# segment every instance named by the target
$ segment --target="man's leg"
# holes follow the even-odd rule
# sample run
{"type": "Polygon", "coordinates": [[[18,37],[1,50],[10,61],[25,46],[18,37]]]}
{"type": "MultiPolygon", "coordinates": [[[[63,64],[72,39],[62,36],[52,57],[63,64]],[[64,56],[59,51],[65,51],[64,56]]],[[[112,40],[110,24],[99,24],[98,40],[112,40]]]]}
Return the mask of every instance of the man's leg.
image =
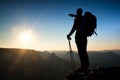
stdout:
{"type": "Polygon", "coordinates": [[[78,52],[81,63],[81,69],[82,71],[86,71],[88,69],[89,65],[89,61],[87,51],[87,38],[81,38],[77,40],[76,39],[76,43],[78,50],[78,52]]]}

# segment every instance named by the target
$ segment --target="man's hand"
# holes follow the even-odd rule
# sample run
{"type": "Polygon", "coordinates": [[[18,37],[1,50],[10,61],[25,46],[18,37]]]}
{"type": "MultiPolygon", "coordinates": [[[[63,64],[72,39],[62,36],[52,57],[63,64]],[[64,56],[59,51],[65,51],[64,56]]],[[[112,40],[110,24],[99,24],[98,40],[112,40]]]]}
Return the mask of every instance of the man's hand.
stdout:
{"type": "Polygon", "coordinates": [[[71,40],[71,39],[70,35],[67,35],[67,39],[70,40],[71,40]]]}

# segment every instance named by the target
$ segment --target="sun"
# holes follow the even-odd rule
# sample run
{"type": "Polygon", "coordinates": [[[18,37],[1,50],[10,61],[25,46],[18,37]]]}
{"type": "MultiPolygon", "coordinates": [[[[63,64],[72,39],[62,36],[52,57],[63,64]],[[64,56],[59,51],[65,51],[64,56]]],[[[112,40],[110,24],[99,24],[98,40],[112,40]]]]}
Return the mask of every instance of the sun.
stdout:
{"type": "Polygon", "coordinates": [[[26,31],[27,32],[21,32],[19,36],[21,42],[25,43],[29,43],[31,40],[31,36],[30,32],[26,31]]]}

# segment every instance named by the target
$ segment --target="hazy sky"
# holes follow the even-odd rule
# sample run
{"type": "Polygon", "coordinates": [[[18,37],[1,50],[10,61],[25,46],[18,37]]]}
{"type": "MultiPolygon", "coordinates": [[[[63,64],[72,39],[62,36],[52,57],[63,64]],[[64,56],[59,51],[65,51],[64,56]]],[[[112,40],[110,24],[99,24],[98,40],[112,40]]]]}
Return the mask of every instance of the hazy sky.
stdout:
{"type": "MultiPolygon", "coordinates": [[[[69,13],[76,13],[76,9],[78,8],[82,8],[84,12],[86,11],[90,11],[97,16],[97,30],[98,36],[93,35],[92,37],[88,38],[88,50],[96,50],[115,49],[120,49],[120,1],[118,0],[0,0],[0,47],[17,48],[27,48],[39,50],[68,50],[68,42],[66,38],[67,33],[68,34],[72,27],[74,18],[68,16],[69,13]]],[[[76,50],[76,46],[74,42],[74,34],[73,34],[71,43],[74,50],[76,50]]]]}

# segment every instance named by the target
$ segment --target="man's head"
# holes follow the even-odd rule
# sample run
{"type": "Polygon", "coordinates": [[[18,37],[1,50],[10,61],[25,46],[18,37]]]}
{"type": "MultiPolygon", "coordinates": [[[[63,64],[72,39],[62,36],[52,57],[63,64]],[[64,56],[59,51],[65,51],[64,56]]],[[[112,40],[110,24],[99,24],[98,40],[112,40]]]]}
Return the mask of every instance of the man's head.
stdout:
{"type": "Polygon", "coordinates": [[[81,16],[83,11],[81,8],[78,8],[76,14],[78,15],[76,16],[81,16]]]}

